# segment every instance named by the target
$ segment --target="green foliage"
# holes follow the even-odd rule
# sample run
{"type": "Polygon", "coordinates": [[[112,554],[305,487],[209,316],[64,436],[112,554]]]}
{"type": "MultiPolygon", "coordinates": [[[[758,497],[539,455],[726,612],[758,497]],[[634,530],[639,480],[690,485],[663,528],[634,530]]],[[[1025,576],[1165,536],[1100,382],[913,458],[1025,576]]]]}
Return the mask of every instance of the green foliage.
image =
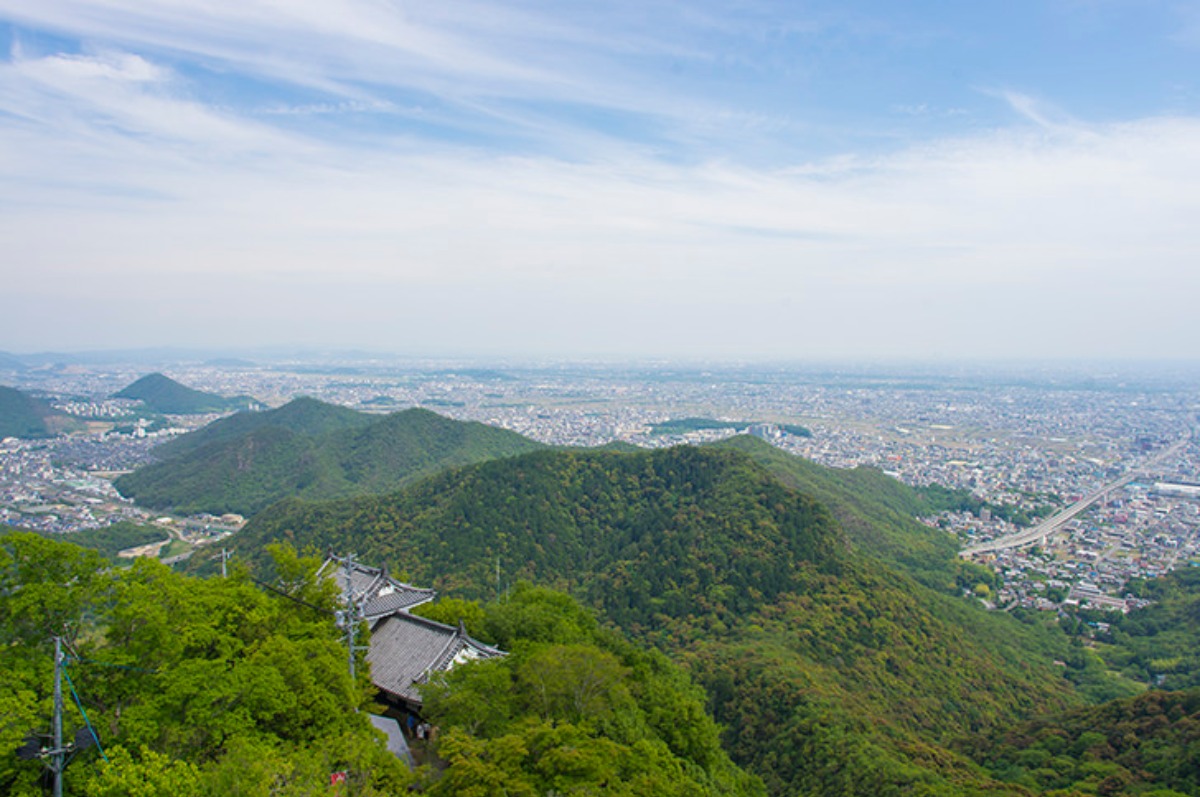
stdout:
{"type": "Polygon", "coordinates": [[[156,454],[164,458],[175,458],[217,442],[227,442],[267,428],[278,428],[311,437],[320,437],[336,431],[364,427],[377,418],[345,407],[328,404],[310,397],[299,397],[278,408],[261,412],[241,412],[221,418],[195,431],[167,442],[156,448],[156,454]]]}
{"type": "MultiPolygon", "coordinates": [[[[67,628],[70,645],[67,672],[107,750],[108,764],[93,750],[80,754],[69,768],[70,793],[99,797],[118,794],[249,795],[327,793],[331,769],[350,769],[365,794],[393,793],[411,780],[402,763],[386,752],[360,708],[366,705],[368,682],[350,680],[340,639],[330,614],[337,586],[315,581],[318,562],[278,549],[279,588],[318,609],[258,589],[242,571],[227,579],[201,580],[177,574],[154,560],[142,559],[126,570],[107,570],[97,553],[30,534],[12,533],[0,538],[0,676],[7,687],[0,694],[0,740],[10,749],[29,730],[47,730],[53,674],[49,638],[67,628]]],[[[33,794],[42,764],[0,758],[0,793],[33,794]]],[[[68,729],[82,727],[82,718],[73,706],[67,716],[68,729]]]]}
{"type": "Polygon", "coordinates": [[[1069,689],[1037,646],[1045,640],[996,616],[869,567],[844,571],[839,579],[814,575],[802,591],[748,617],[735,639],[702,642],[690,659],[700,682],[709,689],[717,721],[726,726],[725,742],[735,761],[764,778],[772,793],[853,794],[959,793],[958,788],[986,788],[989,779],[966,759],[944,748],[954,737],[1005,727],[1028,714],[1071,703],[1069,689]]]}
{"type": "Polygon", "coordinates": [[[479,602],[449,597],[443,597],[435,603],[423,604],[414,608],[411,613],[448,625],[456,626],[461,622],[471,636],[475,637],[494,644],[494,640],[489,637],[485,629],[486,615],[484,608],[479,602]]]}
{"type": "Polygon", "coordinates": [[[801,425],[791,424],[780,424],[779,426],[781,430],[788,434],[799,437],[804,437],[808,438],[812,437],[812,431],[807,427],[801,425]]]}
{"type": "Polygon", "coordinates": [[[790,588],[803,568],[838,568],[846,545],[832,519],[819,505],[780,484],[738,452],[682,447],[635,454],[587,451],[548,451],[492,462],[434,477],[396,495],[322,504],[284,502],[258,516],[233,540],[239,553],[252,559],[265,543],[302,529],[302,544],[342,549],[351,544],[367,559],[403,563],[409,579],[433,584],[442,591],[474,598],[494,597],[497,558],[506,582],[522,579],[575,591],[620,626],[651,637],[683,618],[731,619],[790,588]]]}
{"type": "Polygon", "coordinates": [[[244,396],[230,398],[191,389],[160,373],[153,373],[140,378],[117,393],[113,397],[140,400],[151,411],[168,414],[198,414],[229,411],[258,406],[258,402],[244,396]]]}
{"type": "Polygon", "coordinates": [[[279,500],[291,497],[318,499],[391,491],[445,468],[530,451],[542,446],[517,434],[477,423],[460,423],[417,408],[378,418],[307,399],[298,399],[279,409],[261,413],[238,413],[158,449],[168,459],[142,468],[115,481],[120,492],[147,506],[187,513],[206,512],[250,515],[279,500]]]}
{"type": "Polygon", "coordinates": [[[24,649],[44,647],[52,636],[77,637],[94,604],[107,590],[108,579],[101,570],[106,563],[96,552],[70,545],[61,544],[32,533],[14,532],[0,536],[0,595],[5,611],[0,614],[0,644],[20,643],[24,649]]]}
{"type": "Polygon", "coordinates": [[[46,403],[14,388],[0,386],[0,437],[37,438],[48,437],[77,425],[70,417],[56,411],[46,403]]]}
{"type": "Polygon", "coordinates": [[[590,794],[599,792],[628,795],[761,795],[762,784],[738,771],[719,747],[717,728],[703,710],[703,693],[661,654],[638,649],[614,633],[602,630],[583,608],[563,594],[521,584],[507,602],[487,605],[483,624],[501,634],[514,652],[508,657],[458,667],[424,689],[426,713],[441,730],[436,750],[449,766],[429,790],[434,795],[590,794]]]}
{"type": "MultiPolygon", "coordinates": [[[[713,419],[694,417],[679,419],[673,419],[651,425],[650,431],[651,435],[680,435],[696,431],[713,430],[735,430],[744,429],[758,422],[752,421],[719,421],[713,419]]],[[[812,431],[804,426],[792,424],[778,424],[781,430],[792,435],[802,437],[812,437],[812,431]]]]}
{"type": "Polygon", "coordinates": [[[1108,634],[1100,637],[1107,644],[1099,646],[1100,653],[1108,664],[1130,678],[1155,686],[1171,689],[1200,687],[1200,568],[1192,567],[1178,570],[1162,578],[1131,584],[1129,589],[1156,603],[1123,616],[1105,617],[1111,624],[1108,634]]]}
{"type": "Polygon", "coordinates": [[[815,499],[828,508],[859,552],[879,559],[906,572],[928,586],[947,592],[956,591],[961,569],[957,556],[958,542],[951,535],[918,522],[915,518],[929,512],[926,503],[917,492],[874,468],[861,467],[850,470],[829,469],[784,452],[756,438],[741,436],[719,443],[717,447],[735,449],[746,453],[783,483],[815,499]]]}
{"type": "Polygon", "coordinates": [[[970,491],[960,488],[949,488],[936,484],[916,488],[916,494],[926,503],[926,509],[919,514],[930,515],[946,511],[970,512],[977,515],[985,508],[989,510],[993,516],[1019,526],[1029,526],[1041,519],[1052,515],[1056,509],[1055,504],[1043,502],[1030,509],[1014,504],[997,504],[984,501],[972,495],[970,491]]]}
{"type": "Polygon", "coordinates": [[[101,762],[84,785],[83,792],[88,797],[158,797],[169,794],[175,797],[192,797],[199,793],[199,772],[195,765],[157,753],[145,747],[140,748],[138,756],[134,756],[119,744],[108,751],[108,762],[101,762]]]}
{"type": "Polygon", "coordinates": [[[103,528],[85,530],[68,534],[53,534],[54,539],[95,550],[107,558],[114,559],[119,552],[123,550],[166,540],[170,536],[166,530],[156,526],[149,526],[126,521],[122,521],[103,528]]]}
{"type": "Polygon", "coordinates": [[[752,423],[745,421],[720,421],[706,418],[690,417],[681,419],[674,419],[652,425],[650,431],[652,435],[678,435],[696,431],[711,430],[743,429],[752,423]]]}
{"type": "MultiPolygon", "coordinates": [[[[990,731],[1037,712],[1064,708],[1077,699],[1054,660],[1067,656],[1065,635],[982,610],[976,603],[935,591],[850,547],[833,515],[811,498],[783,484],[736,445],[637,452],[549,451],[474,466],[432,478],[395,495],[318,504],[288,501],[256,517],[233,541],[245,556],[275,538],[357,552],[376,561],[404,563],[406,579],[479,600],[494,597],[497,558],[505,581],[516,578],[569,590],[607,621],[684,659],[709,691],[733,758],[767,779],[773,793],[865,793],[988,787],[989,777],[946,746],[957,735],[990,731]]],[[[874,471],[833,472],[783,461],[797,482],[802,475],[838,502],[840,517],[855,525],[858,551],[879,538],[923,577],[956,594],[960,576],[972,587],[990,577],[983,570],[953,565],[955,545],[905,514],[912,491],[874,471]]],[[[487,606],[481,636],[513,652],[517,661],[541,646],[586,643],[598,623],[589,613],[572,612],[563,595],[523,593],[523,598],[487,606]]],[[[541,694],[515,662],[481,668],[477,717],[457,720],[473,734],[492,737],[515,715],[576,726],[562,693],[546,685],[546,710],[531,696],[541,694]]],[[[603,700],[619,704],[619,690],[603,700]]]]}
{"type": "Polygon", "coordinates": [[[1001,735],[971,744],[967,750],[1003,780],[1037,790],[1064,789],[1086,794],[1169,794],[1200,795],[1200,689],[1181,692],[1150,692],[1138,697],[1055,715],[1023,724],[1001,735]]]}

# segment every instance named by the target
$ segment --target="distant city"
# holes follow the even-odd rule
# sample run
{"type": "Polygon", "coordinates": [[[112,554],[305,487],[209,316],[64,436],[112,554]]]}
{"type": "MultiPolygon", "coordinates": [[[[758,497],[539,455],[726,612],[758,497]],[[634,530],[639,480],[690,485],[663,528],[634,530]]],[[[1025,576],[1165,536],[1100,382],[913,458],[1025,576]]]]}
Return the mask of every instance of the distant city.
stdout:
{"type": "MultiPolygon", "coordinates": [[[[854,368],[761,366],[469,365],[433,361],[393,362],[367,359],[343,361],[160,363],[153,366],[189,387],[226,396],[252,396],[274,408],[302,394],[369,413],[384,413],[418,405],[452,418],[492,424],[556,446],[597,446],[616,442],[645,447],[710,442],[741,433],[755,434],[788,452],[836,468],[875,467],[911,486],[938,485],[971,493],[979,508],[945,512],[923,519],[957,536],[972,558],[999,573],[1001,587],[977,596],[991,608],[1063,612],[1079,606],[1125,612],[1139,603],[1124,590],[1129,579],[1157,576],[1181,566],[1200,564],[1200,374],[1183,370],[1051,369],[854,368]],[[1068,519],[1054,517],[1085,498],[1068,519]],[[1009,546],[1009,536],[1035,528],[1009,546]]],[[[221,538],[241,523],[239,516],[171,518],[135,505],[112,488],[111,479],[153,460],[155,445],[215,420],[220,415],[153,416],[136,401],[111,397],[151,369],[139,363],[39,364],[0,372],[0,383],[40,396],[58,410],[83,421],[86,430],[48,439],[0,441],[0,522],[64,535],[125,520],[162,523],[177,540],[173,552],[221,538]]]]}

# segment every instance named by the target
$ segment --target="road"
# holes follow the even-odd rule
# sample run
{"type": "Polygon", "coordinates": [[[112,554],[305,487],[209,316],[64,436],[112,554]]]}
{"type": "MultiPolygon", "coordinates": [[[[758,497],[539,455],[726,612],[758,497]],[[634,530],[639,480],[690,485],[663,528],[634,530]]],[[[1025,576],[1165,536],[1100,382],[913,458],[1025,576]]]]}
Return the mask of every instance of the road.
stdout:
{"type": "Polygon", "coordinates": [[[1162,461],[1181,452],[1190,440],[1186,437],[1157,453],[1138,468],[1092,492],[1070,506],[1035,526],[986,542],[965,548],[958,554],[962,558],[1035,544],[1052,534],[1069,521],[1112,492],[1125,486],[1149,471],[1162,461]]]}

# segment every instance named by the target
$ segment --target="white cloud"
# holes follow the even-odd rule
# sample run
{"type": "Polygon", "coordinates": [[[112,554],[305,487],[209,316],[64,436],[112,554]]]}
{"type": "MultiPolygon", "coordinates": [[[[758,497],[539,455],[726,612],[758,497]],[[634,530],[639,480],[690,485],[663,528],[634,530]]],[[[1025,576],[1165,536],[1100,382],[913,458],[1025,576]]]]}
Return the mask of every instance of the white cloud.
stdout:
{"type": "Polygon", "coordinates": [[[1181,116],[1091,126],[1018,92],[998,94],[1022,118],[1016,127],[932,139],[885,154],[854,154],[759,168],[733,158],[661,156],[651,146],[536,108],[539,100],[566,98],[677,119],[679,139],[724,141],[732,130],[793,134],[786,122],[667,95],[602,54],[657,50],[691,58],[686,37],[621,41],[514,6],[344,2],[138,3],[127,0],[0,2],[8,17],[110,44],[73,54],[15,52],[0,70],[0,232],[6,253],[0,348],[22,349],[18,337],[54,318],[64,338],[175,342],[300,341],[357,343],[404,339],[472,346],[652,353],[865,354],[1114,354],[1172,344],[1183,354],[1200,329],[1188,300],[1200,286],[1193,255],[1199,248],[1200,120],[1181,116]],[[559,145],[553,154],[522,154],[397,132],[366,115],[420,117],[423,124],[537,133],[559,145]],[[329,91],[328,100],[260,98],[221,105],[199,83],[195,70],[243,72],[329,91]],[[421,108],[390,97],[386,88],[421,89],[461,111],[421,108]]]}
{"type": "MultiPolygon", "coordinates": [[[[3,131],[2,148],[22,154],[4,165],[6,180],[23,182],[32,201],[3,215],[0,233],[23,264],[5,277],[12,296],[33,296],[51,279],[59,300],[86,321],[121,305],[180,300],[171,313],[179,329],[199,334],[208,318],[240,336],[255,334],[239,320],[270,304],[271,334],[324,335],[338,341],[410,334],[538,347],[537,316],[571,327],[552,336],[556,344],[627,351],[640,345],[759,350],[769,354],[810,353],[825,338],[854,352],[910,347],[961,354],[985,347],[1000,355],[1044,343],[1049,353],[1072,353],[1098,341],[1117,348],[1109,318],[1130,318],[1133,338],[1148,346],[1152,333],[1192,340],[1198,325],[1170,298],[1200,288],[1192,263],[1197,246],[1200,121],[1178,117],[1075,130],[1004,132],[937,141],[885,157],[841,159],[790,169],[757,170],[728,163],[677,165],[630,154],[620,160],[574,163],[543,157],[504,157],[466,150],[321,144],[161,94],[173,77],[108,56],[93,62],[17,64],[0,85],[31,82],[82,95],[65,136],[3,131]],[[92,113],[121,123],[103,131],[89,121],[92,113]],[[165,109],[183,125],[147,122],[165,109]],[[148,82],[123,76],[142,73],[159,75],[148,82]],[[657,339],[656,325],[676,331],[657,339]]],[[[0,327],[0,338],[30,320],[17,311],[0,327]]]]}
{"type": "Polygon", "coordinates": [[[41,127],[34,135],[67,140],[99,139],[108,128],[129,139],[115,143],[119,152],[141,144],[157,147],[186,143],[214,150],[250,148],[278,150],[285,138],[272,129],[188,100],[183,89],[175,90],[172,72],[137,55],[111,51],[92,55],[53,55],[36,58],[19,58],[0,66],[0,110],[41,127]]]}

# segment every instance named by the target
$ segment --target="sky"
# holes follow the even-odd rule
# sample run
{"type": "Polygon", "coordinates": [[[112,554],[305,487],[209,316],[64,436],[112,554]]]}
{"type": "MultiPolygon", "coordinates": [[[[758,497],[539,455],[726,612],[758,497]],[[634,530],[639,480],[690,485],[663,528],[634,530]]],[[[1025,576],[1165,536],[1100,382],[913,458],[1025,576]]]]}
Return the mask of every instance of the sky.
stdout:
{"type": "Polygon", "coordinates": [[[19,353],[151,346],[214,347],[309,345],[427,355],[802,360],[849,359],[1196,359],[1200,318],[1200,5],[1191,0],[828,1],[540,2],[533,0],[0,0],[0,349],[19,353]]]}

